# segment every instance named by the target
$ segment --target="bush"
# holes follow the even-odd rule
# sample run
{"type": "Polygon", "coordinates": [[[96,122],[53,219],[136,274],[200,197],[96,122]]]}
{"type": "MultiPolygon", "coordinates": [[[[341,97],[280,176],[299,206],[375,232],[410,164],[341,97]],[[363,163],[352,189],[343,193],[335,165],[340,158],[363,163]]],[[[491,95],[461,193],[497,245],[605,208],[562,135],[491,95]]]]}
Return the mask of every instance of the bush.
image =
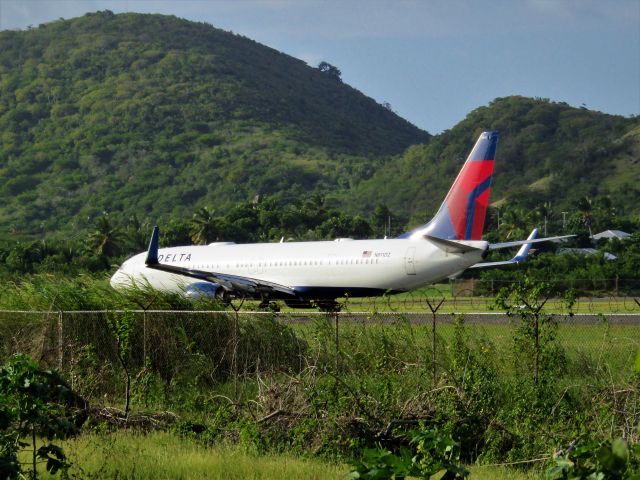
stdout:
{"type": "Polygon", "coordinates": [[[16,355],[0,368],[0,478],[19,478],[23,472],[23,466],[18,460],[18,452],[30,445],[22,440],[28,437],[31,441],[32,463],[32,478],[37,478],[37,462],[46,462],[46,469],[52,474],[68,469],[70,465],[62,449],[50,441],[57,439],[63,439],[76,433],[78,425],[82,421],[74,416],[74,404],[78,404],[78,397],[74,395],[56,371],[41,370],[36,363],[25,355],[16,355]],[[46,445],[37,446],[37,437],[45,438],[49,441],[46,445]]]}

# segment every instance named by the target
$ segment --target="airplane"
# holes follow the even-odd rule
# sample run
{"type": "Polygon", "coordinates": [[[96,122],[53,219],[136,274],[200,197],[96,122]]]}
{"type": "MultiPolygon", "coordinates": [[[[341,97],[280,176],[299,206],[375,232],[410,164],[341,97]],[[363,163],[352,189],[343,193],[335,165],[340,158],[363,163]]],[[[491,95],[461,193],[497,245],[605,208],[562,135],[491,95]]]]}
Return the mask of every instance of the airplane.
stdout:
{"type": "Polygon", "coordinates": [[[136,284],[146,284],[158,290],[182,292],[189,297],[213,297],[227,303],[234,298],[260,298],[263,308],[272,300],[283,299],[288,306],[303,308],[318,307],[322,310],[338,309],[336,299],[346,297],[365,297],[406,292],[456,275],[467,269],[519,263],[525,259],[533,243],[565,238],[572,236],[537,238],[537,230],[533,231],[528,239],[492,244],[482,239],[491,183],[498,136],[496,131],[486,131],[480,135],[438,211],[431,221],[396,238],[357,240],[342,238],[331,241],[322,241],[238,244],[231,242],[218,242],[203,246],[186,246],[159,249],[159,228],[154,227],[148,250],[126,260],[110,279],[113,288],[124,288],[136,284]],[[521,246],[520,251],[510,260],[495,262],[483,262],[490,250],[521,246]]]}

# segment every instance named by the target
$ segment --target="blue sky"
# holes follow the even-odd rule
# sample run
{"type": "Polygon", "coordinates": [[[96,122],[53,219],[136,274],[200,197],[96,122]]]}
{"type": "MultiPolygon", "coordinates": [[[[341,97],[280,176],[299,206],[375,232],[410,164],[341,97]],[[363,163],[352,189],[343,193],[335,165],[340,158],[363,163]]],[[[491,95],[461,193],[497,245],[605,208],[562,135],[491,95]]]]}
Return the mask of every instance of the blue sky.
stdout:
{"type": "Polygon", "coordinates": [[[495,98],[514,94],[546,98],[609,113],[627,115],[640,115],[640,0],[330,0],[0,0],[0,29],[24,28],[54,19],[80,16],[87,12],[108,9],[117,13],[128,11],[169,14],[196,21],[205,21],[219,28],[233,31],[301,59],[314,66],[323,59],[341,69],[344,81],[379,102],[389,102],[396,112],[419,127],[435,133],[451,128],[475,108],[487,104],[495,98]]]}

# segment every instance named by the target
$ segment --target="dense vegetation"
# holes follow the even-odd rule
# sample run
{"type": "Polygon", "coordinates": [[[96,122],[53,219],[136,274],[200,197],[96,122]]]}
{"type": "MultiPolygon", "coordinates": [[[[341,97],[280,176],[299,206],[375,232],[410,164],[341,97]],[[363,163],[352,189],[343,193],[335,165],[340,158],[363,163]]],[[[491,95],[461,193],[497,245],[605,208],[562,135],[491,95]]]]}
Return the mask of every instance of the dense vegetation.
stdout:
{"type": "Polygon", "coordinates": [[[5,228],[0,234],[11,239],[87,231],[106,210],[121,224],[135,214],[142,222],[165,224],[187,218],[203,207],[214,208],[221,214],[260,195],[276,195],[282,203],[301,201],[313,192],[322,196],[330,207],[365,216],[381,201],[395,213],[393,221],[397,230],[422,221],[433,213],[480,130],[499,129],[501,136],[492,198],[500,205],[529,210],[546,204],[548,221],[557,227],[564,211],[573,214],[581,203],[608,204],[617,213],[613,222],[638,214],[640,134],[639,120],[608,115],[545,100],[516,97],[501,98],[470,113],[459,125],[433,138],[341,81],[339,68],[323,62],[316,68],[245,38],[206,25],[158,15],[114,14],[107,11],[49,23],[26,31],[0,31],[0,222],[5,228]]]}
{"type": "Polygon", "coordinates": [[[28,31],[0,31],[0,130],[3,136],[0,151],[0,218],[12,231],[31,233],[81,227],[104,210],[155,217],[186,214],[202,204],[227,207],[260,194],[284,191],[296,198],[310,190],[338,188],[338,180],[347,184],[367,177],[389,154],[402,152],[409,145],[427,140],[430,136],[339,80],[334,73],[309,67],[301,61],[234,34],[173,17],[103,12],[68,21],[56,21],[28,31]]]}
{"type": "MultiPolygon", "coordinates": [[[[370,470],[428,475],[443,469],[464,474],[458,464],[520,462],[551,467],[551,478],[572,478],[570,473],[606,471],[611,479],[638,471],[638,443],[640,355],[638,351],[637,326],[616,324],[603,317],[594,325],[551,316],[541,310],[550,289],[547,285],[529,281],[500,293],[495,303],[512,314],[513,323],[497,325],[466,323],[461,315],[452,323],[437,323],[434,332],[425,317],[376,314],[321,315],[300,323],[300,315],[244,314],[205,312],[128,312],[129,300],[121,299],[121,311],[57,312],[57,307],[84,300],[70,285],[53,281],[23,298],[51,305],[49,313],[4,312],[0,318],[0,358],[4,361],[15,351],[29,352],[45,366],[57,365],[71,387],[90,402],[88,430],[101,434],[123,425],[141,429],[168,428],[176,435],[210,447],[236,443],[254,454],[284,453],[343,462],[353,460],[363,478],[376,478],[370,470]]],[[[3,401],[0,384],[0,409],[11,402],[3,401]]],[[[5,375],[10,378],[18,370],[13,368],[5,375]]]]}
{"type": "MultiPolygon", "coordinates": [[[[323,61],[317,69],[237,35],[171,17],[103,12],[68,21],[58,21],[25,31],[0,32],[0,224],[0,278],[21,280],[25,274],[104,275],[127,256],[145,249],[153,223],[161,225],[163,245],[224,241],[252,242],[393,236],[428,218],[438,205],[481,129],[502,131],[486,233],[488,240],[522,238],[535,226],[544,227],[545,233],[578,232],[577,246],[589,246],[588,234],[610,228],[639,231],[640,129],[638,118],[626,119],[540,99],[507,97],[473,111],[455,128],[432,138],[340,81],[339,69],[323,61]]],[[[640,260],[637,236],[628,241],[600,243],[600,254],[588,258],[544,252],[526,266],[528,276],[561,280],[571,289],[574,277],[590,281],[579,293],[610,292],[613,279],[639,280],[640,260]],[[605,261],[604,250],[618,255],[618,261],[605,261]]],[[[521,275],[523,270],[506,269],[466,273],[494,281],[521,275]]],[[[637,292],[637,284],[622,284],[624,293],[637,292]]]]}
{"type": "MultiPolygon", "coordinates": [[[[410,212],[415,223],[433,213],[465,158],[472,143],[481,131],[494,128],[500,132],[491,198],[493,205],[499,208],[507,206],[520,208],[525,215],[535,208],[545,206],[547,219],[557,227],[562,225],[564,211],[571,215],[584,210],[587,201],[594,210],[597,204],[607,204],[614,217],[638,214],[640,171],[640,122],[638,118],[627,119],[545,100],[520,97],[508,97],[494,100],[489,106],[477,108],[452,129],[432,138],[429,144],[414,146],[381,167],[371,178],[362,182],[344,200],[353,199],[351,206],[371,204],[381,198],[392,208],[410,212]]],[[[602,228],[610,228],[616,224],[617,218],[611,218],[602,228]]]]}
{"type": "MultiPolygon", "coordinates": [[[[400,234],[398,224],[393,224],[389,232],[387,222],[393,212],[379,204],[369,216],[351,215],[328,207],[321,196],[312,196],[303,201],[288,201],[275,196],[240,204],[223,213],[204,207],[187,219],[173,219],[161,227],[161,245],[203,244],[232,238],[240,242],[256,242],[288,240],[317,240],[351,236],[358,238],[400,234]]],[[[88,232],[66,238],[56,237],[15,242],[10,240],[0,243],[0,279],[19,281],[27,291],[35,280],[28,276],[54,273],[58,276],[75,276],[81,274],[97,277],[99,282],[127,257],[145,250],[149,241],[152,225],[135,217],[126,218],[105,214],[97,218],[88,232]]],[[[465,277],[479,277],[487,281],[475,293],[489,293],[496,290],[488,282],[512,281],[526,275],[541,280],[553,280],[560,292],[573,288],[582,295],[620,294],[637,295],[640,290],[640,232],[622,241],[616,239],[599,242],[595,255],[585,256],[573,253],[557,254],[560,247],[591,245],[584,218],[577,212],[568,228],[580,235],[565,246],[544,245],[522,266],[514,268],[470,270],[464,273],[465,277]],[[605,259],[605,252],[617,255],[615,260],[605,259]]],[[[541,224],[539,209],[531,215],[516,216],[505,207],[500,229],[489,232],[487,238],[525,238],[529,228],[541,224]],[[509,223],[510,216],[515,223],[509,223]]],[[[595,209],[587,216],[593,224],[604,224],[612,218],[605,218],[606,212],[595,209]]],[[[637,233],[638,224],[628,220],[624,227],[637,233]]],[[[514,252],[504,252],[494,258],[509,258],[514,252]]],[[[0,294],[0,306],[9,307],[0,294]]]]}

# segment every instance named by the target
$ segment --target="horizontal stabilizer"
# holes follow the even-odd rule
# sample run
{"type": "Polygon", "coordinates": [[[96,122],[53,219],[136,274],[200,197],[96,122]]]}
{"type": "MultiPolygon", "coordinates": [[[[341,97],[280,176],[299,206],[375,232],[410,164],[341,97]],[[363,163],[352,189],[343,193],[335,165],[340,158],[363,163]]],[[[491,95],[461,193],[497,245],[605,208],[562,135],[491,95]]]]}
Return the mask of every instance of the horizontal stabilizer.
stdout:
{"type": "Polygon", "coordinates": [[[472,251],[482,250],[478,248],[459,241],[442,239],[434,236],[428,235],[423,235],[427,240],[434,244],[439,248],[449,253],[464,253],[472,251]]]}
{"type": "MultiPolygon", "coordinates": [[[[512,259],[503,261],[487,262],[483,262],[472,266],[471,268],[480,268],[497,266],[513,264],[518,264],[522,262],[527,258],[532,244],[536,238],[539,230],[535,228],[524,242],[521,247],[516,254],[512,259]]],[[[548,240],[546,239],[538,239],[541,240],[548,240]]]]}

